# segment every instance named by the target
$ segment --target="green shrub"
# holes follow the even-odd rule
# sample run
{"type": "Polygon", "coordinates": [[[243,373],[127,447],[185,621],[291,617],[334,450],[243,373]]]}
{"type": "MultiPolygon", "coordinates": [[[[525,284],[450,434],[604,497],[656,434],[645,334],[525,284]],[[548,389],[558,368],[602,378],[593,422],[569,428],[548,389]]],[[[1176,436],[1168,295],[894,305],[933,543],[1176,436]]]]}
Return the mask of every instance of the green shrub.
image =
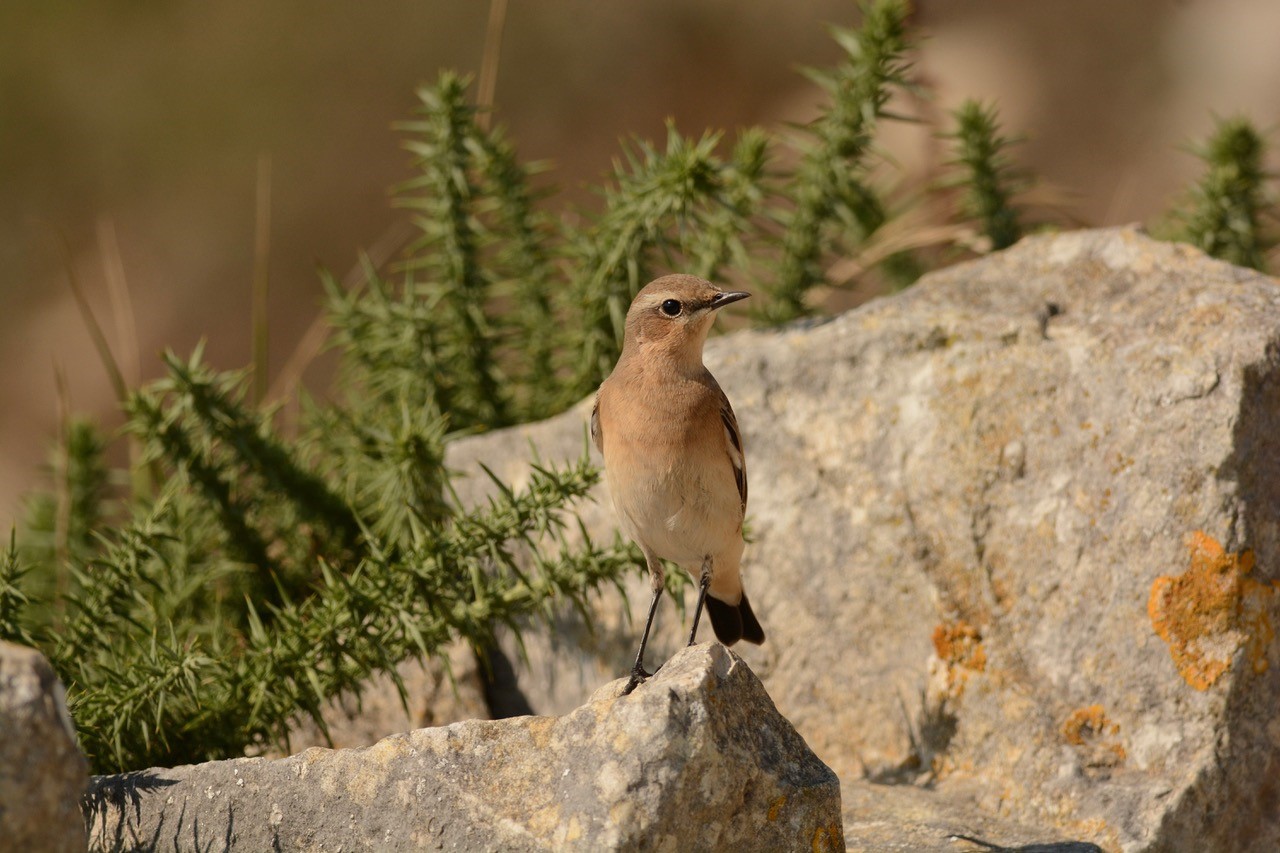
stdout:
{"type": "Polygon", "coordinates": [[[1237,265],[1265,270],[1267,252],[1275,246],[1273,200],[1265,187],[1268,176],[1263,169],[1266,146],[1264,139],[1246,118],[1219,120],[1212,136],[1194,151],[1205,164],[1204,174],[1173,213],[1165,233],[1169,238],[1192,244],[1213,256],[1237,265]]]}
{"type": "Polygon", "coordinates": [[[952,114],[957,127],[947,136],[952,140],[954,151],[953,172],[946,185],[960,191],[960,214],[966,219],[976,223],[993,251],[1013,245],[1024,234],[1019,213],[1012,203],[1013,195],[1021,188],[1022,180],[1013,168],[1007,152],[1013,141],[1001,135],[996,107],[968,99],[952,114]]]}

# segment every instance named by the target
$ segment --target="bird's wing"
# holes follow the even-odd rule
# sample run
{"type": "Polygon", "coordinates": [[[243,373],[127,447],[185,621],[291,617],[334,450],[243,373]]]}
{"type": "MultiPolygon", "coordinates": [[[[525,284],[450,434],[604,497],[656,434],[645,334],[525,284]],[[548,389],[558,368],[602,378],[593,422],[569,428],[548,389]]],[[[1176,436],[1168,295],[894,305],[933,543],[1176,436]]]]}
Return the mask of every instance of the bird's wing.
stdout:
{"type": "Polygon", "coordinates": [[[735,479],[740,497],[742,511],[744,515],[747,503],[748,491],[745,458],[738,425],[732,408],[728,400],[721,394],[720,416],[725,430],[728,454],[733,468],[735,479]]]}
{"type": "Polygon", "coordinates": [[[599,451],[603,454],[603,437],[600,423],[599,412],[600,405],[599,394],[597,394],[592,410],[590,420],[590,434],[593,442],[599,451]]]}

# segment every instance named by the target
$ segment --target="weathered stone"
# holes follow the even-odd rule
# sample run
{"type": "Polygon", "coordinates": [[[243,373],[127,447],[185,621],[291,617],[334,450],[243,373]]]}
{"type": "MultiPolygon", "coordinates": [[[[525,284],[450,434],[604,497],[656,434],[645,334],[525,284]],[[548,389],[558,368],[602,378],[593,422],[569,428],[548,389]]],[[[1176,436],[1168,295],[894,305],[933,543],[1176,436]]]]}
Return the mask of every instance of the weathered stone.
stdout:
{"type": "Polygon", "coordinates": [[[1060,832],[1036,829],[985,813],[976,804],[977,791],[967,791],[954,786],[942,791],[911,785],[886,785],[858,780],[842,784],[842,799],[846,816],[844,828],[849,853],[887,853],[892,850],[907,853],[1102,853],[1102,848],[1090,842],[1065,840],[1060,832]]]}
{"type": "Polygon", "coordinates": [[[87,842],[80,811],[80,798],[88,783],[88,765],[78,746],[72,723],[67,711],[64,689],[43,655],[32,649],[0,641],[0,849],[18,851],[84,851],[87,842]]]}
{"type": "Polygon", "coordinates": [[[471,721],[389,737],[366,749],[332,751],[316,748],[286,759],[249,758],[97,778],[86,800],[93,850],[126,850],[141,845],[158,849],[329,850],[712,850],[772,851],[797,849],[842,850],[839,782],[776,710],[761,684],[742,661],[719,645],[707,644],[685,650],[631,696],[619,697],[622,681],[606,686],[588,704],[561,718],[523,717],[499,721],[471,721]]]}
{"type": "MultiPolygon", "coordinates": [[[[845,783],[931,784],[938,803],[972,801],[974,823],[1001,816],[1112,850],[1280,850],[1280,651],[1275,638],[1280,568],[1280,286],[1272,279],[1124,229],[1035,237],[1006,252],[929,275],[907,291],[835,318],[772,331],[742,332],[710,342],[706,361],[735,405],[747,448],[751,493],[745,583],[770,640],[763,648],[740,648],[785,715],[845,783]]],[[[575,706],[599,681],[627,670],[638,633],[620,596],[600,596],[592,635],[566,612],[553,641],[526,635],[532,663],[518,674],[525,697],[540,714],[575,706]]],[[[583,448],[588,403],[550,421],[459,441],[451,449],[450,467],[472,471],[480,460],[509,482],[526,479],[531,444],[545,463],[578,456],[583,448]]],[[[660,612],[650,664],[658,663],[681,641],[670,603],[660,612]]],[[[611,537],[616,524],[603,489],[584,517],[593,536],[611,537]]],[[[481,500],[488,487],[480,475],[461,490],[464,501],[481,500]]],[[[855,799],[846,798],[846,834],[857,847],[855,799]]],[[[639,575],[628,589],[635,611],[648,599],[639,575]]]]}

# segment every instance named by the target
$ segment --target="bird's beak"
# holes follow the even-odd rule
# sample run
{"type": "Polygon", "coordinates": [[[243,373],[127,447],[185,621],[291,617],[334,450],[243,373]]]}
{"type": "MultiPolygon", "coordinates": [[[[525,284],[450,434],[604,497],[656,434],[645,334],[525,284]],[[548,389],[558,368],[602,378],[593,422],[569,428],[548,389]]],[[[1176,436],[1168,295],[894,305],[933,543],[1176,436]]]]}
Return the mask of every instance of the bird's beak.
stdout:
{"type": "Polygon", "coordinates": [[[735,291],[731,292],[720,292],[711,299],[710,306],[713,310],[721,308],[729,304],[749,297],[751,294],[744,291],[735,291]]]}

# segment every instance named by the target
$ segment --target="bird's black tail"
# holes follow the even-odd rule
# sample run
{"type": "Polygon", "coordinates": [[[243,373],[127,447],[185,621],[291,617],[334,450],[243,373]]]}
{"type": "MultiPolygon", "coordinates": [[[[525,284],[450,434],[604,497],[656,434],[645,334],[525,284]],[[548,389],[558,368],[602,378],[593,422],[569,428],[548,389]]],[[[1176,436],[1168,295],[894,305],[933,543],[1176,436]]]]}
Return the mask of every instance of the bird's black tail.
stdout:
{"type": "Polygon", "coordinates": [[[739,604],[735,606],[722,601],[710,595],[706,596],[705,605],[717,639],[726,646],[732,645],[742,639],[757,645],[764,643],[765,634],[752,609],[744,591],[739,604]]]}

